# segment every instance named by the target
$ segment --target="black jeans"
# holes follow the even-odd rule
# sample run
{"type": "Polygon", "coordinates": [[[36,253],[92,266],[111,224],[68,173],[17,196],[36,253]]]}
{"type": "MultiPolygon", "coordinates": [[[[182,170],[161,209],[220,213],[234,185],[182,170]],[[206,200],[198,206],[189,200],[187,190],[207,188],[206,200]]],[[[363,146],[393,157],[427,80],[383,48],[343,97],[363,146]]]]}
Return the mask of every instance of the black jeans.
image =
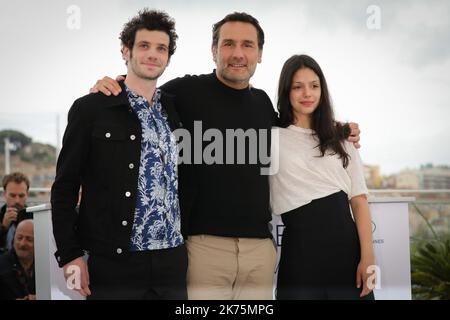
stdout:
{"type": "Polygon", "coordinates": [[[119,259],[95,255],[89,257],[88,264],[90,279],[90,289],[92,294],[87,299],[92,300],[104,299],[111,300],[115,299],[128,300],[187,300],[186,278],[187,266],[187,251],[184,244],[175,248],[130,253],[128,257],[124,257],[119,259]]]}

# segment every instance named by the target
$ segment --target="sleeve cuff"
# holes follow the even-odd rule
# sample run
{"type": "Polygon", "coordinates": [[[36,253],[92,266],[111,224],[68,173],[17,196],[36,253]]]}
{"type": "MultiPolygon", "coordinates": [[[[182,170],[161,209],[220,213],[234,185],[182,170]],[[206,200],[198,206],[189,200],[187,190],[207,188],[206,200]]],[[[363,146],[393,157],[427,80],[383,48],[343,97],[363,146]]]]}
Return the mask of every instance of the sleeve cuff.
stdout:
{"type": "Polygon", "coordinates": [[[79,257],[80,257],[84,256],[84,252],[81,250],[73,250],[73,251],[66,253],[62,254],[58,251],[56,251],[54,255],[60,268],[61,268],[68,263],[79,257]]]}

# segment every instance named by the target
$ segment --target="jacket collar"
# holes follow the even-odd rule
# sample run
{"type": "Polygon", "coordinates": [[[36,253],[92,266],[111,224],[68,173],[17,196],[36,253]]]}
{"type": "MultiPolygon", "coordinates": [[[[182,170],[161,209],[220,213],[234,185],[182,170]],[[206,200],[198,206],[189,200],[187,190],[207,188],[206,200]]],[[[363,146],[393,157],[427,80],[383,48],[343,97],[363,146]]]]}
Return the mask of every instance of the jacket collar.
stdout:
{"type": "MultiPolygon", "coordinates": [[[[160,102],[162,107],[168,115],[168,121],[170,126],[172,130],[182,127],[182,124],[176,111],[175,106],[175,96],[167,93],[161,90],[160,102]]],[[[122,90],[119,95],[115,96],[109,96],[107,100],[110,107],[117,106],[124,106],[130,108],[128,97],[126,90],[126,87],[124,81],[119,81],[119,84],[122,90]]]]}
{"type": "Polygon", "coordinates": [[[116,106],[124,106],[129,107],[129,103],[127,93],[125,87],[124,81],[120,81],[118,82],[122,90],[117,96],[112,95],[108,97],[107,101],[107,105],[111,107],[116,106]]]}

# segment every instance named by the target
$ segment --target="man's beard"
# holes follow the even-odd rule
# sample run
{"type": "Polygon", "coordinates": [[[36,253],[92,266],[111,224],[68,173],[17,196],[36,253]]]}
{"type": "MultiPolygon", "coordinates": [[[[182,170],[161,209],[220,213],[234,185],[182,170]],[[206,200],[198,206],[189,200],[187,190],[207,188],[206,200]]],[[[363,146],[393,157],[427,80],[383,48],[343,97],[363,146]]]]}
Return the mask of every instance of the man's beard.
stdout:
{"type": "Polygon", "coordinates": [[[165,69],[164,68],[157,74],[153,76],[148,76],[141,72],[140,69],[138,62],[133,58],[132,51],[130,54],[130,60],[132,69],[135,75],[141,79],[145,80],[149,80],[153,81],[158,79],[163,73],[165,69]]]}
{"type": "Polygon", "coordinates": [[[152,80],[152,81],[156,80],[161,76],[163,72],[161,72],[155,76],[147,76],[142,73],[138,71],[136,72],[134,69],[134,73],[140,78],[144,80],[152,80]]]}
{"type": "Polygon", "coordinates": [[[249,83],[250,79],[251,79],[255,72],[255,69],[251,70],[248,66],[244,75],[240,76],[234,74],[230,71],[225,69],[224,67],[221,71],[220,69],[219,72],[222,78],[232,83],[249,83]]]}

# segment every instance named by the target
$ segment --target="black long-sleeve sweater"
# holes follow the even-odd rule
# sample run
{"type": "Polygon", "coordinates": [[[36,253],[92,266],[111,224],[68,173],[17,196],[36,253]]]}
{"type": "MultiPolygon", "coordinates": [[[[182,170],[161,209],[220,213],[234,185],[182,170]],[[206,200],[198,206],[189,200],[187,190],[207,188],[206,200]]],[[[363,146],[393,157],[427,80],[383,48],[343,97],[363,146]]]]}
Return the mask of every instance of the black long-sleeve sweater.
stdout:
{"type": "MultiPolygon", "coordinates": [[[[270,238],[268,225],[271,219],[268,175],[261,175],[261,169],[268,166],[264,158],[258,156],[256,163],[251,161],[256,152],[268,155],[270,151],[270,130],[276,119],[276,114],[269,98],[265,92],[256,88],[237,90],[229,87],[218,80],[214,70],[211,74],[196,76],[187,76],[175,79],[163,85],[161,89],[175,96],[175,105],[184,128],[190,133],[191,141],[183,146],[191,146],[190,164],[185,161],[179,167],[179,188],[182,219],[182,230],[184,235],[193,235],[204,234],[231,237],[270,238]],[[236,133],[235,129],[241,129],[250,136],[254,135],[258,138],[251,143],[248,137],[245,146],[245,164],[239,164],[236,154],[240,155],[235,144],[233,157],[227,145],[226,133],[236,133]],[[196,145],[202,138],[205,131],[215,137],[196,145]],[[211,164],[205,157],[199,157],[202,153],[212,155],[215,162],[211,164]],[[266,142],[260,139],[265,133],[268,138],[266,142]],[[216,137],[218,132],[222,132],[222,139],[216,137]]],[[[186,149],[182,152],[183,159],[187,158],[186,149]]]]}

